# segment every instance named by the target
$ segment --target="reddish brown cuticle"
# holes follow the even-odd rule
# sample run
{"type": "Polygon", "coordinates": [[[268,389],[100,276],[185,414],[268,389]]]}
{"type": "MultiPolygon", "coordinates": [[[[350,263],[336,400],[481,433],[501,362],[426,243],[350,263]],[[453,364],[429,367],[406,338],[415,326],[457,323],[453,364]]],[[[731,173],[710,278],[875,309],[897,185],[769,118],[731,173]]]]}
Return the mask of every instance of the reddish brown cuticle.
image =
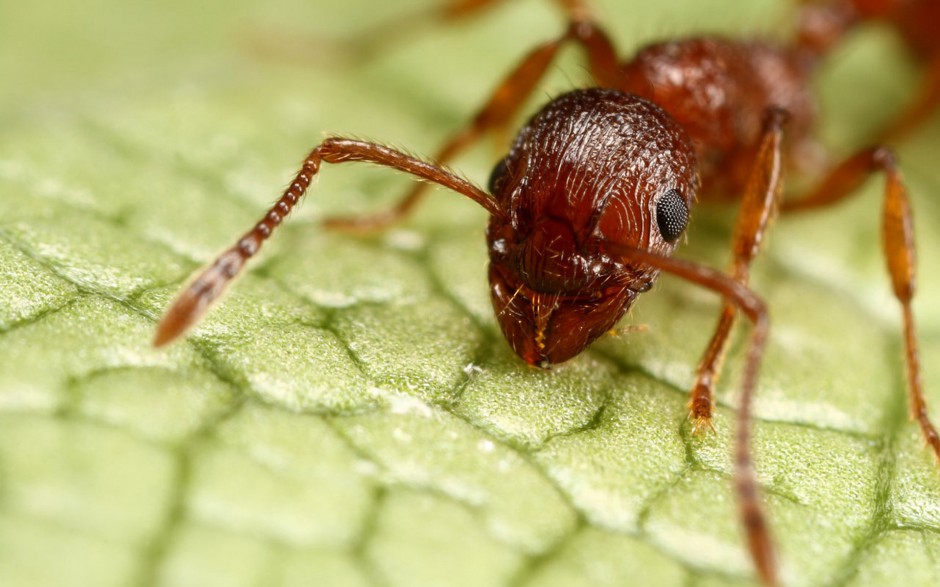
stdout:
{"type": "MultiPolygon", "coordinates": [[[[732,328],[740,314],[752,324],[745,352],[734,449],[735,485],[746,543],[760,579],[767,585],[779,585],[775,546],[761,504],[750,451],[751,407],[769,327],[767,306],[748,286],[751,266],[777,213],[815,210],[848,199],[874,171],[885,176],[882,241],[892,288],[901,308],[910,413],[936,457],[940,460],[940,437],[929,418],[923,388],[912,307],[916,275],[911,205],[893,151],[879,144],[896,142],[921,126],[940,106],[940,0],[833,0],[802,5],[793,41],[788,43],[703,36],[648,45],[627,61],[619,62],[613,43],[582,0],[558,0],[570,21],[563,34],[532,49],[504,79],[469,124],[444,144],[430,163],[379,143],[329,136],[308,154],[290,186],[257,224],[197,276],[169,308],[157,328],[154,345],[166,345],[195,324],[303,196],[323,163],[367,162],[400,171],[422,180],[396,207],[368,217],[327,219],[327,226],[356,232],[381,229],[409,214],[425,194],[425,183],[435,183],[473,200],[490,214],[487,229],[491,299],[499,326],[513,351],[529,364],[544,368],[574,357],[617,324],[640,293],[648,291],[662,271],[720,294],[723,300],[717,327],[695,373],[689,404],[693,433],[711,429],[714,391],[732,328]],[[810,87],[814,67],[854,27],[869,20],[888,23],[926,66],[924,80],[912,103],[877,135],[877,140],[831,166],[804,197],[782,201],[785,171],[806,162],[801,154],[812,153],[816,106],[810,87]],[[599,87],[576,90],[552,99],[524,125],[490,176],[491,195],[443,166],[489,131],[508,130],[565,44],[577,44],[587,56],[588,69],[599,87]],[[727,273],[672,256],[697,199],[741,199],[740,211],[731,244],[732,262],[727,273]]],[[[495,0],[451,0],[433,18],[457,18],[499,2],[495,0]]]]}

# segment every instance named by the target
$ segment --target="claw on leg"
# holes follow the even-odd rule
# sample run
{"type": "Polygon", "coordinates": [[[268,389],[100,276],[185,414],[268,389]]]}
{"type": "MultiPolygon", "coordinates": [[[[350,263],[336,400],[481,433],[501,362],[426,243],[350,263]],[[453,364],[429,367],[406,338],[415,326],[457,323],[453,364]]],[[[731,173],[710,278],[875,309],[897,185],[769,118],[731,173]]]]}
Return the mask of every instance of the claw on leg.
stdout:
{"type": "Polygon", "coordinates": [[[692,433],[697,436],[710,432],[716,432],[712,422],[712,411],[711,390],[705,387],[702,383],[698,383],[692,393],[692,397],[688,404],[689,412],[689,419],[692,424],[692,433]]]}

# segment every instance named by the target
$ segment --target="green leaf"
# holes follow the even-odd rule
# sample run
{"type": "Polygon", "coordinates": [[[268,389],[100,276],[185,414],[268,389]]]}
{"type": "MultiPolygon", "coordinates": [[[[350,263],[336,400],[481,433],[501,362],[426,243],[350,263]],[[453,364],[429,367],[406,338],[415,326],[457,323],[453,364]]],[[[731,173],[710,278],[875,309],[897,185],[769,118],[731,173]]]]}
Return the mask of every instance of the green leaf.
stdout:
{"type": "MultiPolygon", "coordinates": [[[[433,0],[387,3],[286,0],[276,5],[237,1],[134,3],[96,0],[80,3],[7,3],[0,22],[0,414],[0,585],[271,585],[414,586],[731,585],[754,581],[736,516],[730,452],[741,360],[739,339],[722,380],[715,434],[695,438],[686,423],[686,391],[719,309],[714,295],[665,277],[627,320],[649,329],[603,340],[570,363],[545,372],[523,366],[498,334],[485,283],[484,214],[470,203],[440,191],[406,224],[377,237],[359,239],[320,230],[320,218],[386,207],[409,185],[401,176],[358,166],[330,166],[251,271],[187,340],[160,352],[149,347],[156,319],[189,274],[253,223],[325,131],[365,136],[427,154],[468,119],[496,82],[530,46],[561,31],[561,20],[549,1],[512,2],[470,22],[426,31],[366,63],[351,64],[330,53],[267,56],[258,46],[347,35],[433,0]]],[[[772,309],[773,333],[758,396],[755,451],[759,476],[788,585],[936,585],[940,579],[940,473],[907,415],[898,313],[890,294],[878,240],[881,181],[875,178],[853,201],[819,214],[779,221],[752,280],[772,309]]],[[[873,28],[848,39],[820,73],[825,140],[838,155],[859,144],[912,95],[918,74],[891,32],[873,28]]],[[[940,229],[937,119],[897,149],[915,206],[921,273],[916,304],[927,394],[935,421],[940,420],[940,229]]],[[[793,18],[790,3],[666,0],[657,3],[603,2],[599,13],[626,54],[642,42],[692,31],[769,32],[793,18]]],[[[733,210],[721,206],[699,209],[682,255],[724,267],[733,210]]],[[[482,184],[502,144],[497,138],[454,165],[482,184]]],[[[547,81],[542,95],[563,91],[583,76],[583,62],[571,51],[547,81]]]]}

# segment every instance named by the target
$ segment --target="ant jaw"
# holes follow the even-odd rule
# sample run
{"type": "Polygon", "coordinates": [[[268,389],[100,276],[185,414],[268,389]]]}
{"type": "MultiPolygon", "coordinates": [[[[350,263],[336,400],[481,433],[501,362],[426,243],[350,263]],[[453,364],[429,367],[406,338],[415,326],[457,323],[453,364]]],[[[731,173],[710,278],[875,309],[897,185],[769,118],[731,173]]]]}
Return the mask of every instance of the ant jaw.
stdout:
{"type": "Polygon", "coordinates": [[[592,342],[610,331],[621,318],[635,297],[630,295],[628,290],[614,287],[616,295],[605,295],[597,298],[538,293],[519,283],[512,273],[507,276],[499,265],[490,264],[491,298],[500,328],[513,351],[528,364],[543,369],[567,361],[580,353],[592,342]]]}

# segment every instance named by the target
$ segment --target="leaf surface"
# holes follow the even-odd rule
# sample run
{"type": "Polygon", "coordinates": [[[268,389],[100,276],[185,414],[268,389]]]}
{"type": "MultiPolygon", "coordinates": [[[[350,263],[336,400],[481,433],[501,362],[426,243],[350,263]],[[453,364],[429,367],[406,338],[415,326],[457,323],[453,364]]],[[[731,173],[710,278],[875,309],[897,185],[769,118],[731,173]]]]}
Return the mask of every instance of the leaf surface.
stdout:
{"type": "MultiPolygon", "coordinates": [[[[742,337],[727,358],[714,434],[695,438],[685,422],[687,389],[719,309],[714,295],[664,277],[626,321],[648,329],[602,340],[578,358],[547,373],[524,366],[501,340],[485,284],[484,214],[470,203],[438,191],[408,223],[371,239],[324,233],[317,222],[332,213],[355,214],[389,205],[408,186],[405,177],[359,166],[327,166],[306,200],[230,294],[185,341],[159,352],[149,347],[156,319],[189,274],[256,221],[307,152],[327,132],[367,137],[426,153],[466,122],[499,78],[528,48],[562,30],[549,2],[516,1],[468,23],[426,31],[364,63],[350,63],[335,52],[305,50],[306,40],[350,35],[423,3],[328,2],[317,0],[131,3],[96,0],[80,3],[18,3],[5,7],[0,32],[0,314],[0,585],[274,585],[409,586],[736,585],[753,581],[736,515],[730,452],[742,337]]],[[[884,274],[879,242],[880,180],[875,179],[854,200],[822,213],[779,221],[752,281],[772,308],[773,334],[758,396],[755,447],[758,471],[788,585],[936,585],[940,579],[940,474],[907,416],[897,309],[884,274]]],[[[847,152],[899,108],[914,89],[918,73],[889,32],[872,28],[847,41],[820,72],[824,140],[836,154],[847,152]]],[[[897,149],[916,210],[921,277],[917,304],[925,381],[934,419],[940,421],[940,205],[937,201],[940,122],[936,119],[897,149]]],[[[657,3],[602,2],[599,13],[626,54],[642,42],[694,31],[771,32],[792,17],[786,3],[670,0],[657,3]]],[[[734,209],[698,209],[683,256],[723,267],[734,209]]],[[[454,164],[482,184],[503,143],[497,136],[454,164]]],[[[583,62],[571,51],[553,72],[539,97],[562,91],[583,78],[583,62]]]]}

